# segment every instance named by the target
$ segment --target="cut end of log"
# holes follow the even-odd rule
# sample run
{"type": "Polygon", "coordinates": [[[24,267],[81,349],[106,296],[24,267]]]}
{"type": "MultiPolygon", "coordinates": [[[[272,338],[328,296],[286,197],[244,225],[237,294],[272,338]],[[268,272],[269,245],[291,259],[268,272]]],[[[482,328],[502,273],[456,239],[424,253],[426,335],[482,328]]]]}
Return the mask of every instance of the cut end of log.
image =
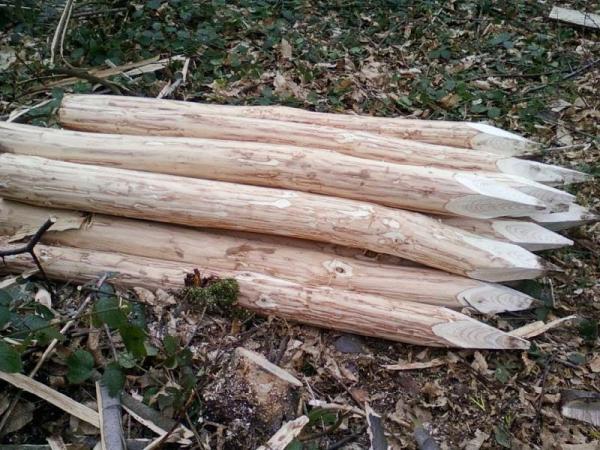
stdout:
{"type": "Polygon", "coordinates": [[[551,231],[535,223],[523,221],[499,220],[493,222],[492,226],[496,232],[505,237],[508,241],[518,245],[530,251],[537,251],[555,249],[573,245],[573,241],[561,235],[551,231]]]}
{"type": "Polygon", "coordinates": [[[519,246],[490,239],[484,238],[474,235],[465,233],[462,238],[465,243],[479,249],[490,253],[490,259],[496,264],[485,267],[479,267],[468,272],[467,276],[484,281],[497,282],[524,279],[532,279],[543,275],[551,271],[561,271],[557,267],[519,246]]]}
{"type": "Polygon", "coordinates": [[[473,308],[478,312],[485,314],[495,314],[512,311],[517,311],[529,309],[537,306],[540,302],[536,299],[526,294],[505,286],[494,284],[482,284],[484,285],[472,288],[459,294],[458,299],[464,306],[473,308]]]}
{"type": "Polygon", "coordinates": [[[541,183],[552,185],[557,185],[577,183],[588,181],[593,178],[591,175],[575,170],[553,165],[546,164],[538,162],[514,158],[507,158],[496,163],[499,170],[505,173],[515,175],[541,183]]]}
{"type": "Polygon", "coordinates": [[[474,192],[478,193],[449,201],[445,206],[448,211],[456,215],[476,218],[519,217],[530,214],[534,211],[542,211],[547,209],[547,205],[535,198],[482,175],[467,173],[457,173],[454,177],[456,181],[464,185],[474,192]]]}
{"type": "Polygon", "coordinates": [[[472,148],[508,157],[527,155],[535,155],[541,153],[542,149],[541,144],[529,140],[517,134],[509,132],[493,126],[482,123],[469,123],[468,125],[479,132],[471,141],[472,148]]]}
{"type": "Polygon", "coordinates": [[[526,340],[509,334],[490,326],[469,318],[462,316],[461,320],[434,325],[432,328],[433,333],[439,337],[446,340],[449,346],[465,348],[490,349],[520,349],[525,350],[530,347],[530,343],[526,340]]]}

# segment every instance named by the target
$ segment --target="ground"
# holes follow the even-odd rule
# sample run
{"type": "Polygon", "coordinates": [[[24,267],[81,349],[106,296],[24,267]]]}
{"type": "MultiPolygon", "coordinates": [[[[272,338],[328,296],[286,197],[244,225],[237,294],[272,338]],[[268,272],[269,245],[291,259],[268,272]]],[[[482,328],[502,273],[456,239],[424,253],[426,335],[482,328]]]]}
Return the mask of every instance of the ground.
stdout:
{"type": "MultiPolygon", "coordinates": [[[[541,160],[599,175],[600,32],[547,19],[552,1],[274,1],[92,1],[76,3],[63,41],[52,66],[49,48],[64,4],[53,1],[9,0],[0,6],[0,115],[3,119],[36,105],[17,121],[55,127],[53,112],[63,92],[120,91],[129,95],[157,96],[166,85],[180,77],[185,58],[171,61],[165,69],[136,78],[112,77],[112,84],[99,85],[86,74],[96,68],[125,64],[147,58],[183,55],[190,60],[185,81],[169,97],[183,100],[235,104],[284,104],[313,110],[434,119],[484,121],[541,142],[546,149],[541,160]],[[73,67],[86,71],[76,83],[61,87],[49,86],[73,67]]],[[[249,448],[264,441],[272,430],[235,428],[207,420],[200,398],[238,344],[255,350],[296,373],[309,388],[303,396],[359,407],[366,399],[382,417],[389,442],[394,448],[416,448],[412,434],[415,421],[421,421],[443,448],[598,448],[600,429],[560,416],[560,393],[566,389],[600,391],[598,346],[600,226],[593,225],[567,231],[575,247],[542,254],[565,271],[522,287],[544,298],[545,307],[521,313],[481,319],[507,330],[537,319],[549,320],[576,313],[580,320],[537,337],[529,352],[450,351],[347,336],[273,319],[234,316],[221,310],[202,314],[191,307],[146,310],[146,320],[155,339],[171,329],[179,343],[188,343],[190,352],[177,363],[168,352],[163,366],[129,366],[125,390],[136,392],[167,414],[182,420],[197,433],[192,442],[199,448],[249,448]],[[403,361],[428,361],[441,358],[440,366],[402,373],[383,366],[403,361]],[[185,325],[199,320],[188,337],[185,325]]],[[[293,448],[354,448],[368,448],[368,437],[361,416],[342,417],[312,409],[311,424],[293,448]]],[[[63,433],[67,442],[76,442],[77,429],[60,411],[27,394],[17,417],[31,418],[3,437],[2,443],[42,443],[49,433],[63,433]]],[[[43,366],[37,378],[85,402],[95,398],[92,383],[63,387],[68,370],[65,361],[77,346],[84,346],[90,322],[82,319],[59,347],[58,354],[43,366]]],[[[600,183],[594,181],[572,188],[581,204],[598,209],[600,183]]],[[[83,296],[67,286],[52,307],[59,316],[73,310],[83,296]]],[[[562,6],[591,11],[595,2],[575,1],[562,6]]],[[[26,369],[30,369],[39,353],[35,348],[22,356],[26,369]]],[[[130,424],[131,437],[148,433],[130,424]]],[[[28,293],[40,282],[22,284],[28,293]]]]}

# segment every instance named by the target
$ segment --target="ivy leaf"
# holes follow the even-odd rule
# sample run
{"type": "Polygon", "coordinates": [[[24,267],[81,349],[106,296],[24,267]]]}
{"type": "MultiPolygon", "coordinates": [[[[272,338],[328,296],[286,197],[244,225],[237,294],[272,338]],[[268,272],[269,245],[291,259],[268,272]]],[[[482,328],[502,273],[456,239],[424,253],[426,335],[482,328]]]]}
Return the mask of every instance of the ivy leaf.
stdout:
{"type": "Polygon", "coordinates": [[[120,306],[119,301],[115,296],[103,296],[94,304],[94,312],[97,319],[111,328],[119,328],[122,326],[126,325],[127,318],[120,306]]]}
{"type": "Polygon", "coordinates": [[[163,343],[166,354],[170,356],[174,355],[177,351],[178,344],[176,338],[170,335],[166,335],[164,338],[163,343]]]}
{"type": "Polygon", "coordinates": [[[143,329],[134,325],[128,324],[120,326],[119,330],[124,344],[128,351],[132,354],[137,357],[143,357],[147,355],[145,344],[145,340],[146,336],[143,329]]]}
{"type": "Polygon", "coordinates": [[[11,346],[0,340],[0,371],[11,373],[21,372],[22,368],[22,365],[20,353],[11,346]]]}
{"type": "Polygon", "coordinates": [[[67,358],[68,371],[67,376],[71,383],[78,384],[88,379],[93,374],[94,362],[93,356],[89,352],[79,349],[67,358]]]}
{"type": "Polygon", "coordinates": [[[119,394],[123,387],[125,383],[125,376],[117,363],[110,363],[106,368],[102,376],[102,384],[107,387],[109,394],[113,397],[119,394]]]}
{"type": "Polygon", "coordinates": [[[118,358],[118,362],[121,367],[128,369],[135,367],[137,361],[136,360],[135,356],[128,352],[123,352],[119,354],[118,358]]]}
{"type": "Polygon", "coordinates": [[[301,442],[298,439],[294,438],[285,448],[285,450],[302,450],[303,447],[301,442]]]}
{"type": "Polygon", "coordinates": [[[4,306],[0,306],[0,329],[4,327],[10,320],[11,313],[9,309],[8,308],[4,306]]]}
{"type": "Polygon", "coordinates": [[[496,368],[495,373],[495,378],[499,381],[503,383],[507,383],[508,382],[510,378],[510,374],[506,368],[502,366],[500,366],[496,368]]]}
{"type": "Polygon", "coordinates": [[[579,326],[579,330],[581,337],[583,337],[585,341],[590,342],[594,342],[598,339],[599,333],[599,329],[598,322],[595,320],[589,319],[585,319],[580,322],[579,326]]]}
{"type": "Polygon", "coordinates": [[[506,429],[504,426],[497,426],[494,430],[495,438],[496,442],[502,447],[507,448],[511,448],[511,438],[510,434],[506,429]]]}
{"type": "Polygon", "coordinates": [[[0,289],[0,305],[6,307],[10,306],[10,305],[12,301],[12,297],[7,290],[3,289],[0,289]]]}

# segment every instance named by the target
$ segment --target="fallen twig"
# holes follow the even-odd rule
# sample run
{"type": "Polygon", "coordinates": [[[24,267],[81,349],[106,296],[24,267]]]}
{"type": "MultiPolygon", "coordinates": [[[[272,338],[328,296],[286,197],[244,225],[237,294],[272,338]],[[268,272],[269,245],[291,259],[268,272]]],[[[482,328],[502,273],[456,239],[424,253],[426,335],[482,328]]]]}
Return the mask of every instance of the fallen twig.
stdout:
{"type": "Polygon", "coordinates": [[[121,405],[119,397],[115,397],[110,395],[106,386],[99,382],[96,382],[97,402],[100,422],[100,426],[102,450],[125,450],[125,440],[123,435],[121,419],[121,405]]]}
{"type": "Polygon", "coordinates": [[[46,286],[51,294],[54,301],[56,294],[41,264],[34,251],[35,244],[38,244],[45,232],[56,222],[57,218],[49,218],[30,239],[27,244],[20,246],[14,246],[11,248],[4,250],[0,250],[0,257],[4,260],[5,257],[27,253],[31,256],[44,279],[46,286]]]}
{"type": "Polygon", "coordinates": [[[100,429],[100,421],[98,413],[92,409],[49,387],[44,384],[34,380],[25,375],[17,373],[6,373],[0,371],[0,378],[18,388],[26,391],[50,403],[68,413],[100,429]]]}

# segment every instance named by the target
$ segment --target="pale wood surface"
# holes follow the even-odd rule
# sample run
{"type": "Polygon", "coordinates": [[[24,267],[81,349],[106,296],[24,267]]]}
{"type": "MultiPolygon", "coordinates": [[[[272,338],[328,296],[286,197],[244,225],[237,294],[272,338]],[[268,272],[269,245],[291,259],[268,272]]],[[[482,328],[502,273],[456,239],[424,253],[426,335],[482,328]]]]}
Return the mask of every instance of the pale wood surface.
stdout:
{"type": "Polygon", "coordinates": [[[561,247],[573,245],[573,241],[561,235],[551,231],[535,223],[528,221],[524,221],[501,219],[480,220],[476,219],[456,218],[442,218],[441,220],[445,223],[479,235],[491,238],[513,243],[531,251],[537,251],[561,248],[561,247]]]}
{"type": "Polygon", "coordinates": [[[343,114],[317,113],[295,108],[276,106],[236,106],[214,105],[168,100],[158,102],[153,99],[126,97],[91,95],[65,95],[60,112],[60,120],[65,123],[81,126],[82,112],[87,108],[109,108],[113,112],[117,108],[123,108],[135,114],[146,109],[159,114],[164,118],[172,117],[177,114],[184,114],[195,119],[205,116],[226,116],[289,122],[338,128],[353,131],[364,131],[396,138],[462,148],[469,148],[492,153],[505,157],[541,152],[541,146],[520,136],[483,123],[435,121],[395,118],[384,118],[343,114]]]}
{"type": "MultiPolygon", "coordinates": [[[[471,151],[467,149],[419,142],[413,138],[401,139],[368,132],[362,126],[353,131],[317,124],[258,119],[236,115],[218,115],[200,112],[206,105],[168,100],[157,100],[132,97],[96,96],[90,95],[76,96],[66,95],[63,100],[59,113],[59,119],[65,127],[78,130],[111,133],[136,134],[146,136],[174,136],[257,142],[327,149],[361,158],[386,161],[401,164],[443,168],[453,170],[470,170],[500,172],[521,176],[540,182],[556,184],[583,181],[589,177],[580,172],[556,166],[496,154],[481,150],[471,151]]],[[[480,136],[491,136],[495,133],[501,134],[504,145],[501,150],[510,152],[511,144],[506,142],[506,135],[514,135],[486,125],[464,123],[467,130],[485,130],[480,136]]],[[[433,128],[435,133],[450,127],[453,133],[456,122],[414,121],[416,127],[433,128]]],[[[492,149],[486,144],[481,148],[492,149]]],[[[332,115],[346,117],[352,116],[332,115]]]]}
{"type": "Polygon", "coordinates": [[[518,246],[477,236],[449,226],[422,214],[389,208],[369,203],[286,190],[228,183],[64,162],[28,156],[0,154],[0,196],[33,204],[103,213],[187,225],[267,233],[322,241],[394,255],[453,273],[487,281],[499,281],[534,278],[554,268],[551,264],[518,246]]]}
{"type": "MultiPolygon", "coordinates": [[[[14,124],[0,124],[0,147],[3,151],[80,163],[101,165],[191,177],[282,188],[374,202],[388,206],[426,212],[485,218],[505,216],[521,216],[541,210],[546,203],[522,192],[523,186],[528,187],[527,180],[520,181],[515,177],[500,176],[497,181],[484,174],[467,173],[435,168],[395,164],[349,156],[334,151],[247,142],[161,137],[127,136],[111,134],[84,133],[14,124]]],[[[553,189],[539,185],[543,191],[553,189]]],[[[554,200],[553,196],[547,195],[548,200],[554,200]]]]}
{"type": "Polygon", "coordinates": [[[548,17],[556,20],[590,28],[600,29],[600,15],[588,12],[584,12],[572,9],[555,6],[554,5],[548,17]]]}
{"type": "MultiPolygon", "coordinates": [[[[142,286],[150,289],[181,288],[185,275],[197,267],[204,276],[223,276],[234,277],[240,285],[238,304],[263,315],[274,315],[290,320],[331,329],[421,345],[465,348],[524,349],[530,347],[528,342],[477,321],[463,314],[443,307],[388,299],[376,296],[323,287],[308,287],[280,279],[246,271],[217,272],[197,266],[121,254],[37,245],[36,249],[50,277],[80,282],[96,279],[98,273],[115,272],[112,283],[126,287],[142,286]]],[[[2,270],[16,271],[31,268],[33,264],[28,255],[8,256],[2,270]]]]}
{"type": "MultiPolygon", "coordinates": [[[[45,401],[61,409],[71,415],[97,428],[101,427],[98,413],[90,408],[51,388],[25,375],[18,373],[8,373],[0,371],[0,379],[5,381],[16,387],[36,396],[45,401]]],[[[92,275],[92,279],[97,277],[92,275]]]]}
{"type": "Polygon", "coordinates": [[[310,421],[308,416],[301,416],[293,420],[285,423],[268,441],[265,446],[258,447],[257,450],[285,450],[288,445],[299,435],[306,424],[310,421]]]}
{"type": "Polygon", "coordinates": [[[563,212],[545,213],[539,213],[531,215],[530,218],[540,225],[554,231],[558,231],[579,226],[598,221],[600,220],[600,216],[590,211],[589,209],[577,204],[572,204],[567,211],[563,212]]]}
{"type": "MultiPolygon", "coordinates": [[[[343,248],[311,241],[303,241],[266,235],[231,233],[218,230],[196,229],[179,226],[100,215],[95,215],[93,219],[75,230],[48,231],[41,241],[49,244],[112,252],[119,252],[158,259],[201,264],[214,270],[249,270],[311,286],[325,286],[383,296],[387,298],[433,304],[457,309],[471,307],[480,313],[496,313],[527,309],[536,305],[532,297],[504,286],[471,279],[428,268],[399,266],[397,261],[381,264],[375,259],[367,259],[355,249],[343,248]]],[[[64,210],[51,210],[0,199],[0,234],[9,233],[18,224],[34,233],[50,214],[60,221],[63,213],[67,216],[73,212],[64,210]]]]}

